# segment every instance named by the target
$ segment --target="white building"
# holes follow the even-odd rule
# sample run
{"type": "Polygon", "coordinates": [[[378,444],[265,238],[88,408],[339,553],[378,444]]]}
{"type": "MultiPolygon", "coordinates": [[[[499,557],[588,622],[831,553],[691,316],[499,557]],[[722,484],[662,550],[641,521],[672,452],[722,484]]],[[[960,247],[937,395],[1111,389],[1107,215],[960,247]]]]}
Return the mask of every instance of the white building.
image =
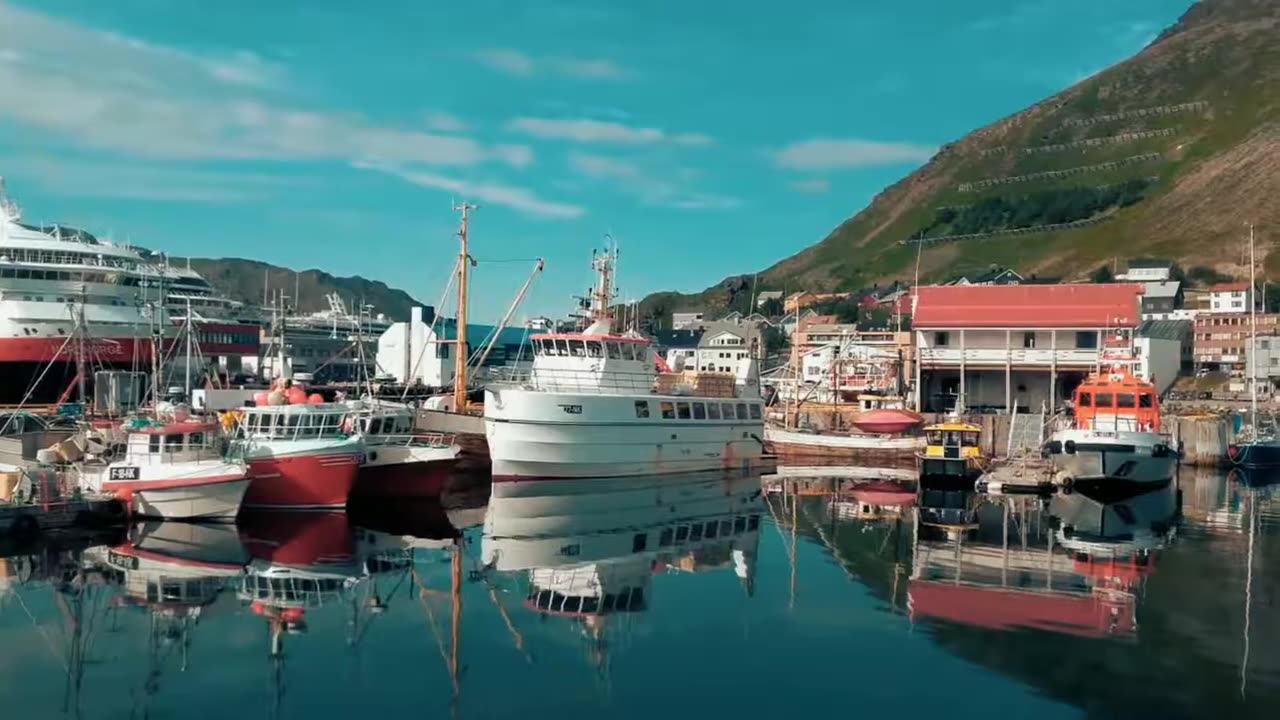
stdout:
{"type": "Polygon", "coordinates": [[[1116,276],[1116,281],[1129,282],[1163,282],[1171,279],[1172,262],[1165,260],[1134,260],[1129,263],[1127,271],[1116,276]]]}
{"type": "Polygon", "coordinates": [[[1238,283],[1226,283],[1215,285],[1209,288],[1209,313],[1247,313],[1249,309],[1248,303],[1249,289],[1248,283],[1240,282],[1238,283]]]}
{"type": "MultiPolygon", "coordinates": [[[[376,355],[378,374],[392,376],[399,383],[412,384],[416,383],[431,387],[447,387],[453,383],[455,375],[456,322],[442,320],[433,326],[423,322],[421,308],[414,307],[411,312],[411,321],[392,324],[378,339],[376,355]]],[[[532,362],[532,354],[527,341],[528,331],[524,328],[508,328],[497,332],[493,326],[467,324],[468,357],[486,345],[494,332],[499,334],[481,368],[508,365],[528,367],[532,362]]]]}
{"type": "Polygon", "coordinates": [[[704,322],[704,313],[700,312],[677,312],[672,314],[672,329],[678,330],[685,329],[697,329],[703,326],[704,322]]]}
{"type": "Polygon", "coordinates": [[[1008,412],[1016,406],[1021,412],[1056,409],[1098,364],[1103,347],[1132,349],[1132,334],[1138,323],[1140,284],[1064,284],[1058,285],[932,286],[920,287],[913,324],[918,355],[915,367],[916,409],[927,411],[947,411],[959,404],[965,409],[1008,412]]]}
{"type": "Polygon", "coordinates": [[[753,346],[760,335],[753,326],[726,323],[708,325],[699,343],[696,353],[696,368],[700,371],[730,373],[735,372],[742,360],[752,356],[753,346]]]}

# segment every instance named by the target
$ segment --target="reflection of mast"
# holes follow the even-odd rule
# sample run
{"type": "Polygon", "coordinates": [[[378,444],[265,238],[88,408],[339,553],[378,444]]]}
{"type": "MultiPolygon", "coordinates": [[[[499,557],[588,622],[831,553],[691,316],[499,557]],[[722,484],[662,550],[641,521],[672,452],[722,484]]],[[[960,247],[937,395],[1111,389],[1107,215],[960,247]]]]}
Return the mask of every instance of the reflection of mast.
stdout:
{"type": "Polygon", "coordinates": [[[1250,629],[1252,594],[1253,558],[1257,526],[1259,522],[1257,508],[1258,493],[1256,489],[1251,489],[1247,494],[1249,502],[1248,514],[1249,528],[1248,534],[1244,620],[1243,655],[1241,666],[1241,680],[1240,691],[1242,700],[1246,698],[1248,665],[1250,653],[1250,629]]]}

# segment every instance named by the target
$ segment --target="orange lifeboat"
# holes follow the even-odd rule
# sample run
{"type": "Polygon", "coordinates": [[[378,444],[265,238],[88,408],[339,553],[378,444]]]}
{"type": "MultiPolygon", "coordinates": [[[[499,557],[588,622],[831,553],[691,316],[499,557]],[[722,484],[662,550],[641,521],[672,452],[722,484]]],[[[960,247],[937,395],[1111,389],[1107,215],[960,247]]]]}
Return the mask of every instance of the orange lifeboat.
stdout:
{"type": "Polygon", "coordinates": [[[1073,397],[1075,410],[1075,428],[1083,430],[1127,430],[1143,432],[1160,432],[1159,399],[1154,384],[1135,377],[1126,366],[1117,366],[1104,373],[1097,373],[1089,377],[1076,389],[1073,397]]]}
{"type": "Polygon", "coordinates": [[[877,434],[899,434],[919,425],[923,422],[923,417],[915,412],[902,409],[876,409],[857,413],[849,421],[855,427],[863,432],[877,434]]]}

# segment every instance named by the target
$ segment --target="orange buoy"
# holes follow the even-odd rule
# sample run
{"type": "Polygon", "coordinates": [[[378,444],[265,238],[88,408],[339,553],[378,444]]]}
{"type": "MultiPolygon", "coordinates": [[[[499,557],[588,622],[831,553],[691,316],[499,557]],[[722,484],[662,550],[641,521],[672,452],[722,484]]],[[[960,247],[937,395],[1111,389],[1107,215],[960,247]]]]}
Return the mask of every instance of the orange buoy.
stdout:
{"type": "Polygon", "coordinates": [[[324,402],[323,396],[317,393],[311,393],[307,398],[307,402],[310,404],[319,404],[324,402]]]}

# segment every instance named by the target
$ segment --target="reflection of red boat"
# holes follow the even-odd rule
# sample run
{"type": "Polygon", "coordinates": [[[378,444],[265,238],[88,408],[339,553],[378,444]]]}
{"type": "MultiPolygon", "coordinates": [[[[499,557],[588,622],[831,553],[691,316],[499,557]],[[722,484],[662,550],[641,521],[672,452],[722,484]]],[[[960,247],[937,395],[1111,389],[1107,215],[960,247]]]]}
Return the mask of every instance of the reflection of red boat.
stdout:
{"type": "Polygon", "coordinates": [[[926,616],[961,624],[1000,630],[1030,628],[1085,637],[1127,636],[1136,633],[1135,596],[1129,593],[1100,593],[1074,594],[975,586],[944,581],[911,580],[909,586],[909,606],[912,617],[926,616]]]}
{"type": "Polygon", "coordinates": [[[866,433],[881,434],[900,434],[923,423],[923,417],[915,412],[903,409],[887,409],[883,408],[860,412],[854,415],[850,421],[853,426],[866,433]]]}
{"type": "Polygon", "coordinates": [[[916,492],[914,488],[890,481],[872,481],[870,482],[858,482],[847,489],[846,494],[851,497],[866,505],[885,507],[908,507],[915,504],[916,492]]]}
{"type": "Polygon", "coordinates": [[[355,547],[347,515],[339,512],[317,513],[255,512],[242,515],[239,522],[242,540],[254,560],[274,566],[302,567],[350,564],[355,562],[355,547]]]}

